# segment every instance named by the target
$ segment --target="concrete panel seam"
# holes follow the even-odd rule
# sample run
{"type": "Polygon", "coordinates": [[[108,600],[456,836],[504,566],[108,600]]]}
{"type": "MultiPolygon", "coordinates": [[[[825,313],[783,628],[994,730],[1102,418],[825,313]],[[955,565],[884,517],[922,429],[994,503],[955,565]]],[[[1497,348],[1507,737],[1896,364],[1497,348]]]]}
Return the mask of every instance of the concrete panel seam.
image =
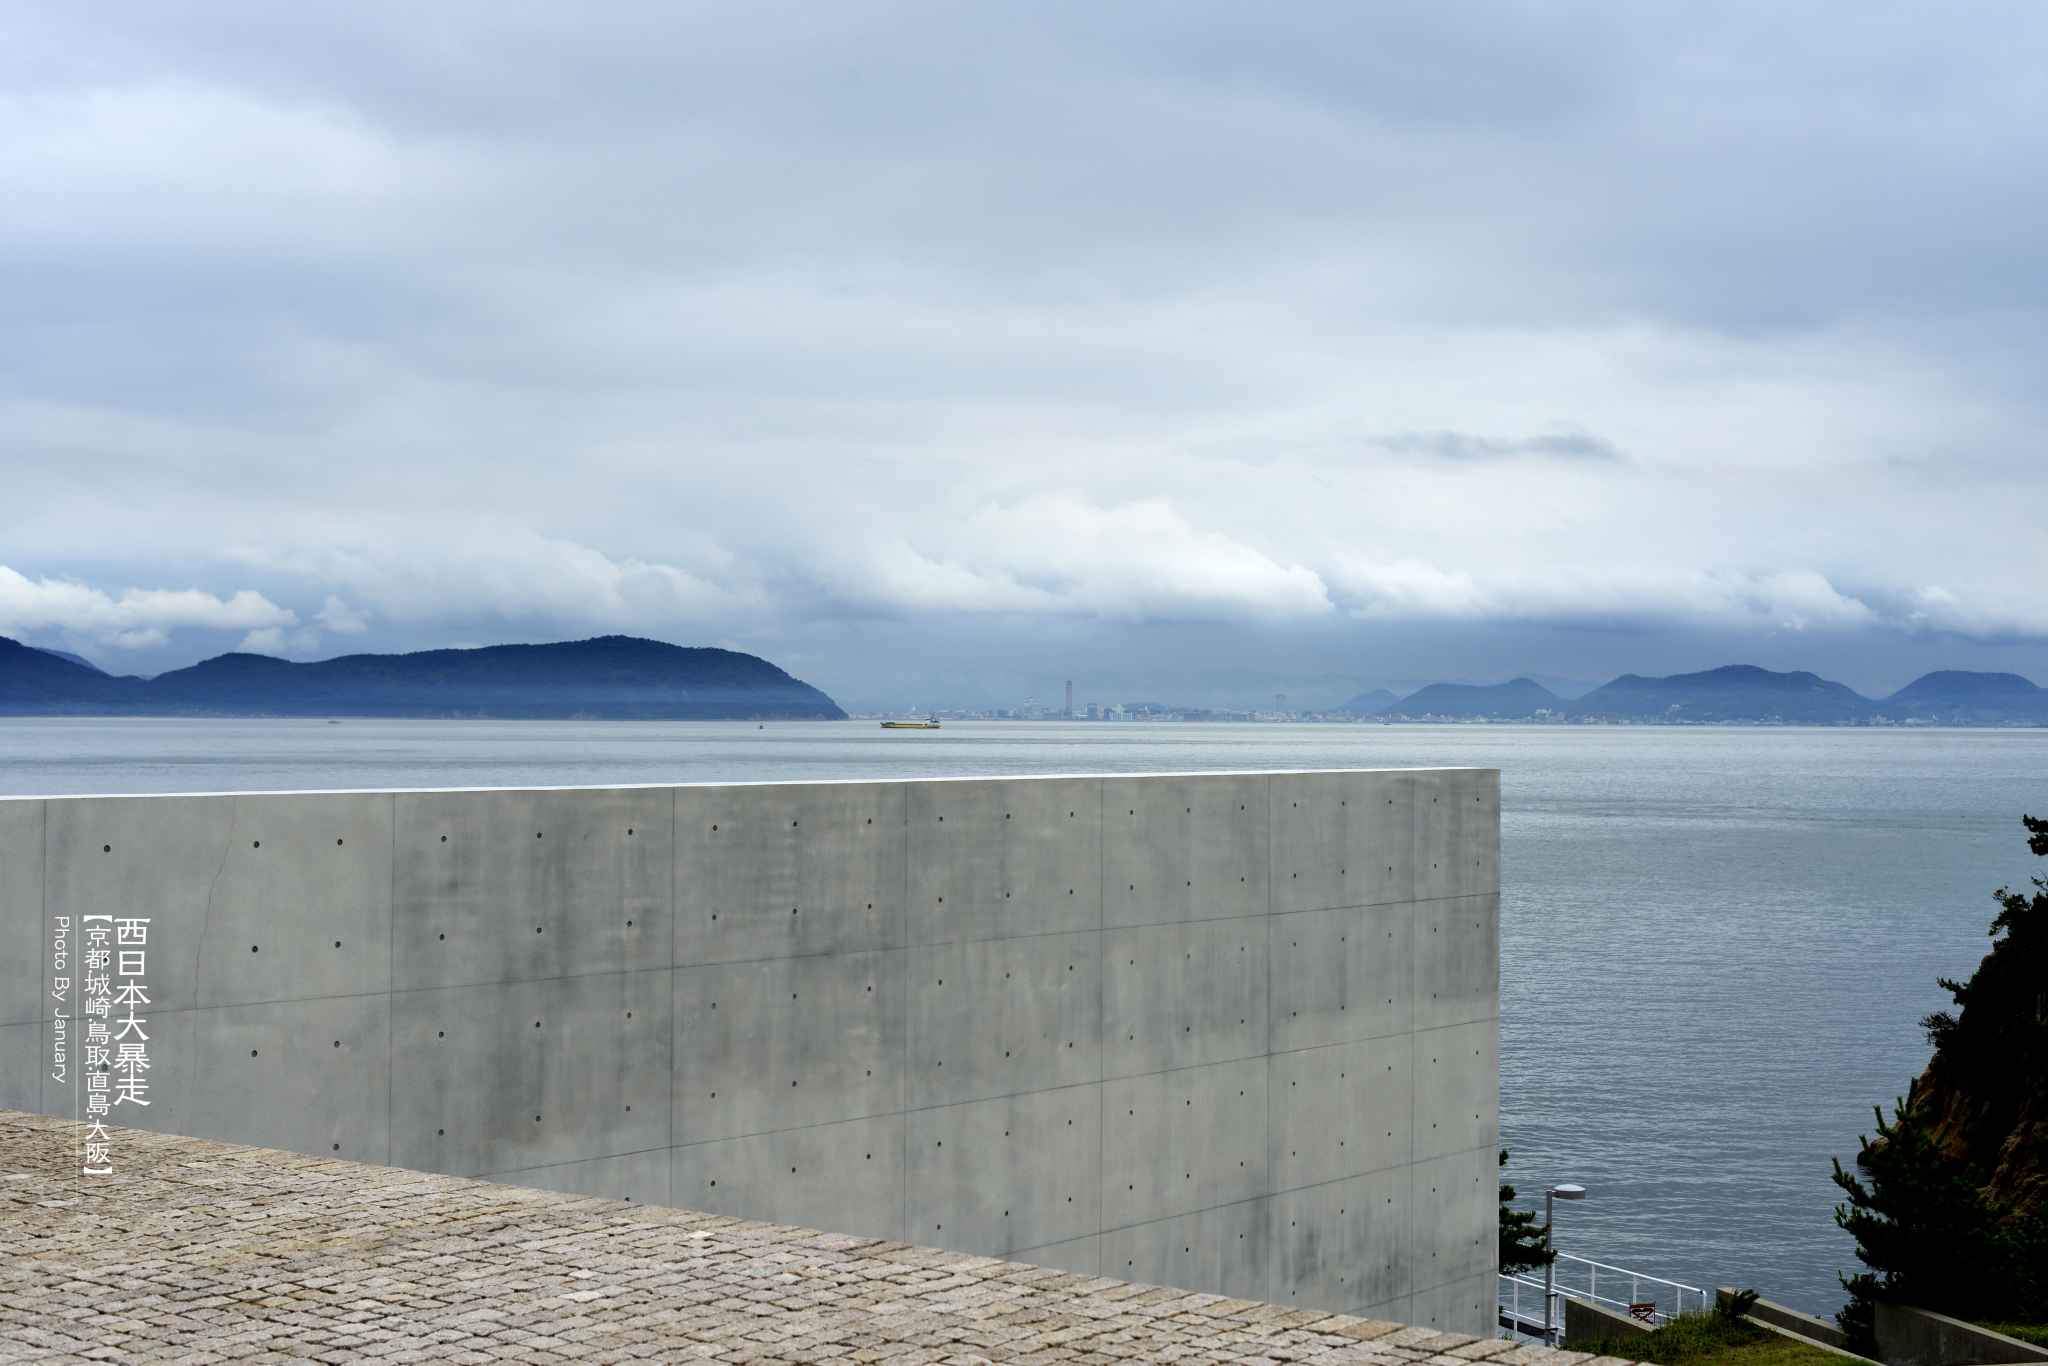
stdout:
{"type": "Polygon", "coordinates": [[[195,953],[194,1000],[197,1005],[199,984],[197,965],[205,962],[204,947],[220,876],[224,870],[235,841],[234,839],[239,820],[239,802],[230,806],[230,816],[227,834],[222,843],[221,857],[208,888],[205,904],[202,910],[198,940],[195,953]]]}
{"type": "MultiPolygon", "coordinates": [[[[52,928],[49,905],[50,886],[48,849],[49,837],[49,803],[41,801],[38,852],[41,882],[39,904],[39,922],[36,932],[39,961],[45,964],[52,962],[53,951],[44,947],[50,940],[52,928]]],[[[50,1013],[45,1003],[52,988],[40,970],[38,976],[39,997],[36,1010],[38,1058],[37,1063],[39,1109],[48,1110],[45,1082],[51,1079],[48,1064],[52,1056],[52,1040],[47,1018],[50,1013]]]]}
{"type": "MultiPolygon", "coordinates": [[[[902,843],[902,889],[898,899],[897,942],[903,949],[907,963],[909,931],[908,909],[911,892],[910,824],[911,814],[907,783],[899,807],[902,813],[898,835],[902,843]]],[[[898,1232],[906,1233],[910,1227],[911,1207],[909,1171],[911,1166],[909,1122],[906,1118],[899,1141],[899,1171],[903,1173],[899,1202],[898,1232]]],[[[902,1080],[901,1102],[907,1102],[910,1095],[913,1041],[906,986],[905,1023],[903,1033],[902,1063],[899,1074],[902,1080]]]]}
{"type": "Polygon", "coordinates": [[[391,914],[387,916],[386,1030],[387,1052],[386,1070],[387,1098],[385,1117],[385,1164],[390,1165],[394,1145],[393,1118],[396,1113],[395,1080],[397,1062],[395,1054],[395,1009],[390,988],[396,981],[398,878],[399,868],[397,826],[397,802],[394,796],[390,802],[391,850],[389,888],[391,914]]]}
{"type": "MultiPolygon", "coordinates": [[[[660,1147],[649,1147],[620,1152],[593,1153],[587,1156],[559,1162],[540,1164],[541,1167],[573,1166],[592,1161],[609,1161],[635,1157],[650,1156],[669,1153],[672,1149],[660,1147]]],[[[461,1179],[485,1181],[495,1181],[498,1177],[537,1170],[535,1166],[497,1168],[490,1171],[476,1173],[461,1179]]],[[[671,1205],[664,1208],[677,1208],[671,1205]]]]}
{"type": "MultiPolygon", "coordinates": [[[[1107,939],[1099,936],[1096,943],[1098,959],[1096,974],[1098,998],[1095,1029],[1097,1093],[1098,1106],[1094,1170],[1089,1183],[1097,1193],[1096,1234],[1100,1234],[1100,1192],[1107,1159],[1104,1149],[1107,1131],[1107,1066],[1106,1023],[1108,1019],[1107,974],[1103,960],[1107,939]]],[[[1109,856],[1106,838],[1106,781],[1097,780],[1097,838],[1096,845],[1098,860],[1097,931],[1100,936],[1106,925],[1108,897],[1106,881],[1109,856]]],[[[1100,1271],[1099,1250],[1096,1271],[1100,1271]]]]}
{"type": "Polygon", "coordinates": [[[880,1110],[833,1120],[804,1122],[771,1129],[754,1130],[670,1145],[677,1151],[747,1138],[758,1138],[805,1131],[829,1124],[913,1117],[971,1106],[1057,1095],[1106,1085],[1103,1080],[1089,1080],[1061,1086],[975,1097],[970,1099],[920,1106],[880,1110]]]}
{"type": "MultiPolygon", "coordinates": [[[[1032,940],[1086,934],[1115,932],[1097,926],[1071,929],[1012,934],[976,935],[968,938],[920,941],[916,943],[900,943],[853,949],[827,949],[812,953],[764,955],[756,957],[721,959],[675,964],[679,968],[742,966],[752,964],[793,962],[808,959],[839,957],[848,952],[869,953],[948,948],[986,944],[1015,943],[1032,940]]],[[[1165,926],[1228,923],[1219,919],[1208,921],[1182,921],[1160,922],[1165,926]]],[[[1116,930],[1148,928],[1144,926],[1118,926],[1116,930]]],[[[538,980],[520,977],[519,981],[538,980]]],[[[1241,917],[1250,921],[1258,917],[1241,917]]]]}
{"type": "MultiPolygon", "coordinates": [[[[679,1044],[682,1012],[678,1007],[675,977],[679,945],[677,940],[681,917],[680,893],[676,865],[681,839],[678,790],[672,785],[668,790],[671,810],[668,901],[669,911],[670,942],[667,960],[671,978],[668,996],[670,1019],[670,1045],[667,1078],[668,1149],[672,1155],[676,1144],[677,1071],[682,1065],[679,1044]]],[[[670,1161],[668,1199],[672,1202],[674,1195],[673,1156],[670,1161]]]]}
{"type": "Polygon", "coordinates": [[[1176,1222],[1193,1216],[1254,1204],[1281,1196],[1311,1192],[1322,1188],[1341,1185],[1363,1176],[1377,1176],[1408,1171],[1417,1167],[1458,1157],[1470,1157],[1487,1153],[1491,1149],[1473,1148],[1432,1158],[1395,1164],[1301,1185],[1274,1189],[1239,1199],[1198,1207],[1176,1214],[1114,1226],[1106,1224],[1098,1231],[1103,1235],[1137,1230],[1176,1222]]]}
{"type": "MultiPolygon", "coordinates": [[[[1273,976],[1273,954],[1269,943],[1266,959],[1266,1024],[1264,1041],[1266,1061],[1265,1173],[1266,1197],[1271,1197],[1271,1178],[1276,1165],[1275,1122],[1273,1108],[1276,1089],[1275,1080],[1276,1060],[1273,1055],[1275,1020],[1275,996],[1273,976]]],[[[1265,903],[1265,923],[1269,936],[1274,912],[1275,887],[1278,865],[1274,856],[1274,799],[1269,775],[1267,782],[1268,827],[1266,835],[1267,855],[1267,883],[1265,903]]],[[[1277,1261],[1267,1268],[1267,1282],[1263,1288],[1265,1297],[1270,1298],[1278,1268],[1277,1261]]]]}
{"type": "MultiPolygon", "coordinates": [[[[661,966],[644,966],[485,981],[464,982],[393,989],[388,995],[404,998],[463,991],[478,991],[510,987],[539,986],[614,977],[622,978],[665,973],[672,970],[661,966]]],[[[309,996],[286,998],[274,1003],[287,1003],[328,999],[309,996]]],[[[363,997],[388,993],[357,993],[363,997]]],[[[829,958],[842,955],[829,954],[817,956],[829,958]]],[[[791,960],[759,960],[769,962],[791,960]]]]}

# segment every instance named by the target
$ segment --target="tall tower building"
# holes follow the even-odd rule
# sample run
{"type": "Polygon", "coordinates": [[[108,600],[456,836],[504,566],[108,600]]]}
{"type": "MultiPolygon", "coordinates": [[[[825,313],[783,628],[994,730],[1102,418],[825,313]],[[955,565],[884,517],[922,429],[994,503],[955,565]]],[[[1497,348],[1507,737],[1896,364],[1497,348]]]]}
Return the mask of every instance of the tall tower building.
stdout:
{"type": "Polygon", "coordinates": [[[1065,701],[1063,713],[1065,717],[1072,718],[1074,714],[1073,703],[1073,681],[1067,680],[1065,686],[1065,701]]]}

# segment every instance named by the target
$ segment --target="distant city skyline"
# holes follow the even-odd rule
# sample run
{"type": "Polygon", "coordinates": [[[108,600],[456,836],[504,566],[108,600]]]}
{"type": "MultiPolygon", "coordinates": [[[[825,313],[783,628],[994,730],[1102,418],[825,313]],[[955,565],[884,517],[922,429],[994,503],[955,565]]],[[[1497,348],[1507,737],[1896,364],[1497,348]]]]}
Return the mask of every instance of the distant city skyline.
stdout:
{"type": "Polygon", "coordinates": [[[0,262],[0,634],[150,675],[237,648],[291,659],[623,634],[754,652],[852,705],[1014,705],[1073,681],[1089,698],[1320,697],[1339,685],[1663,675],[1738,663],[1812,671],[1878,697],[1938,667],[2048,675],[2041,527],[2048,524],[2048,281],[2036,239],[2048,182],[2042,9],[1993,3],[1956,16],[1901,4],[1537,10],[1518,5],[950,9],[909,2],[667,12],[613,3],[517,14],[463,0],[420,14],[315,1],[283,12],[170,4],[105,11],[31,0],[0,12],[0,262]]]}

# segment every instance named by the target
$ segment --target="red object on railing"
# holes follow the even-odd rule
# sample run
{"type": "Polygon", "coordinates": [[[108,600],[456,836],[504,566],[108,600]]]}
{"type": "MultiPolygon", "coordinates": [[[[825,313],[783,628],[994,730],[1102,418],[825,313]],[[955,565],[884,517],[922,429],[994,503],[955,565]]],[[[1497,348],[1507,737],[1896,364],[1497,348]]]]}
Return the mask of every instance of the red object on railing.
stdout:
{"type": "Polygon", "coordinates": [[[1654,1326],[1656,1321],[1656,1302],[1630,1303],[1628,1309],[1630,1317],[1641,1322],[1654,1326]]]}

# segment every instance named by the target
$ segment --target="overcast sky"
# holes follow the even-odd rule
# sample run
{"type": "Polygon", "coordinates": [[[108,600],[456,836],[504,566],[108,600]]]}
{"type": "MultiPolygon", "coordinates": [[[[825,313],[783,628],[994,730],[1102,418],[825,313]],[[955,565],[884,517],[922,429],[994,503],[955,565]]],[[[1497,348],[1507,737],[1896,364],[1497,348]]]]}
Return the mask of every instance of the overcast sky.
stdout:
{"type": "Polygon", "coordinates": [[[2048,683],[2048,270],[2048,10],[2039,5],[1119,4],[337,4],[0,3],[0,634],[87,654],[117,672],[157,672],[235,647],[295,657],[622,632],[758,652],[851,703],[990,701],[1069,677],[1131,687],[1229,669],[1391,680],[1669,672],[1739,662],[1812,669],[1880,694],[1933,667],[2012,669],[2048,683]]]}

